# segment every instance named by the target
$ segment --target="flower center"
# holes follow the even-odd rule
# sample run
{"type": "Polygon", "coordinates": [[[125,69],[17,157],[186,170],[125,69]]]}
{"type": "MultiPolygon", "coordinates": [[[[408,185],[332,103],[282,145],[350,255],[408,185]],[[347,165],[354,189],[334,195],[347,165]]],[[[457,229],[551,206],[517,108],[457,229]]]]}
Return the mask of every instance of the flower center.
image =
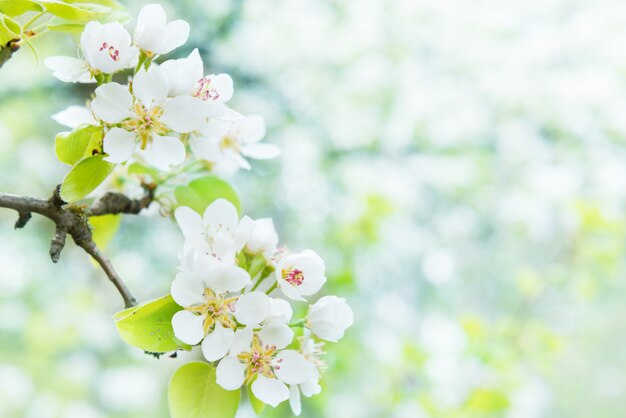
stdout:
{"type": "Polygon", "coordinates": [[[232,149],[237,152],[238,150],[239,152],[239,145],[237,141],[233,136],[228,135],[223,137],[222,137],[219,144],[220,149],[224,150],[227,149],[232,149]]]}
{"type": "Polygon", "coordinates": [[[167,134],[168,128],[159,120],[163,112],[162,107],[155,106],[148,109],[141,103],[138,102],[133,105],[134,118],[125,122],[124,127],[130,131],[135,131],[141,140],[141,149],[145,149],[151,137],[151,133],[160,134],[167,134]]]}
{"type": "Polygon", "coordinates": [[[119,50],[117,49],[112,45],[107,44],[107,42],[103,42],[99,49],[99,51],[107,50],[109,56],[113,61],[118,62],[120,58],[119,57],[119,50]]]}
{"type": "Polygon", "coordinates": [[[304,273],[300,270],[295,268],[291,268],[286,270],[282,270],[283,279],[293,286],[298,286],[302,284],[304,280],[304,273]]]}
{"type": "MultiPolygon", "coordinates": [[[[244,352],[237,355],[238,359],[242,362],[247,365],[246,369],[245,384],[250,383],[256,375],[261,374],[269,378],[275,378],[274,370],[280,369],[280,365],[272,365],[273,358],[277,352],[276,346],[263,345],[257,335],[254,335],[250,352],[244,352]]],[[[275,362],[278,363],[282,362],[282,358],[275,362]]]]}
{"type": "Polygon", "coordinates": [[[224,327],[234,329],[236,328],[236,323],[233,317],[234,305],[237,299],[236,297],[228,298],[222,298],[217,295],[210,289],[206,288],[204,292],[205,300],[204,304],[198,305],[192,307],[186,308],[189,311],[205,316],[203,324],[205,336],[214,329],[214,325],[217,323],[221,323],[224,327]]]}
{"type": "Polygon", "coordinates": [[[216,88],[212,82],[212,80],[209,76],[205,76],[197,81],[192,92],[192,96],[199,98],[203,100],[209,100],[216,101],[220,96],[216,88]]]}

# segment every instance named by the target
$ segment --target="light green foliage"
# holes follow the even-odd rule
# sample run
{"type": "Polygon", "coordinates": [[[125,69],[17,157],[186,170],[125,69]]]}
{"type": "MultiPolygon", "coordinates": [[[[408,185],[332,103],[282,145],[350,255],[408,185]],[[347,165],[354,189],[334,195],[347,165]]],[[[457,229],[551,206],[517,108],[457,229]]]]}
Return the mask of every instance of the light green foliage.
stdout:
{"type": "Polygon", "coordinates": [[[183,308],[176,304],[170,294],[158,299],[144,303],[117,313],[113,318],[118,331],[121,337],[126,343],[146,351],[156,353],[162,353],[172,351],[179,349],[189,349],[188,345],[182,343],[175,338],[171,324],[171,320],[174,314],[183,308]]]}
{"type": "Polygon", "coordinates": [[[6,15],[15,17],[23,14],[30,11],[40,12],[44,10],[43,5],[39,1],[29,0],[0,0],[0,12],[6,15]]]}
{"type": "Polygon", "coordinates": [[[219,198],[223,198],[234,204],[240,214],[241,208],[239,196],[232,186],[226,181],[218,177],[210,175],[193,180],[186,186],[179,186],[174,191],[175,198],[180,206],[187,206],[202,214],[208,205],[219,198]]]}
{"type": "Polygon", "coordinates": [[[10,41],[19,37],[21,33],[21,28],[18,22],[8,16],[0,14],[0,47],[6,44],[10,41]]]}
{"type": "Polygon", "coordinates": [[[215,368],[206,363],[192,362],[184,365],[175,372],[170,382],[168,394],[171,418],[233,418],[237,411],[241,394],[241,390],[229,391],[224,389],[216,383],[215,368]]]}
{"type": "Polygon", "coordinates": [[[92,226],[92,237],[97,246],[101,249],[105,249],[107,247],[114,237],[119,228],[122,219],[122,215],[116,214],[110,214],[108,215],[98,216],[89,218],[90,225],[92,226]]]}
{"type": "Polygon", "coordinates": [[[69,21],[85,24],[92,20],[96,20],[104,18],[112,11],[110,7],[95,4],[83,3],[79,3],[69,4],[63,1],[49,0],[43,0],[39,3],[44,6],[46,11],[50,14],[69,21]]]}
{"type": "Polygon", "coordinates": [[[87,158],[78,163],[66,176],[63,181],[61,188],[61,198],[67,202],[75,202],[85,197],[101,184],[114,169],[116,165],[103,160],[104,155],[97,155],[87,158]]]}
{"type": "Polygon", "coordinates": [[[249,384],[246,388],[248,398],[253,409],[256,414],[259,415],[264,411],[266,404],[259,400],[253,393],[249,384]]]}
{"type": "Polygon", "coordinates": [[[102,127],[87,125],[78,128],[71,132],[62,132],[58,134],[55,139],[55,151],[58,158],[61,162],[72,166],[84,159],[95,154],[101,153],[102,147],[102,138],[103,134],[102,127]]]}
{"type": "Polygon", "coordinates": [[[79,33],[87,22],[94,20],[105,21],[124,21],[128,19],[127,14],[121,10],[122,6],[115,0],[98,0],[82,1],[68,0],[64,1],[58,0],[0,0],[0,49],[4,48],[11,41],[15,41],[18,46],[23,42],[36,52],[29,39],[44,33],[49,29],[56,32],[79,33]]]}

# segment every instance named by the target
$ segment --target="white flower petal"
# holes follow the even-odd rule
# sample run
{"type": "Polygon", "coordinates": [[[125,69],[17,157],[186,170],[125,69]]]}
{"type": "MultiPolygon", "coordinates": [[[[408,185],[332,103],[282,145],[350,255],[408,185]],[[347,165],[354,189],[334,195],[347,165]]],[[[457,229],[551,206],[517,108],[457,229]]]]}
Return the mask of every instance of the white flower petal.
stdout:
{"type": "Polygon", "coordinates": [[[320,298],[315,304],[310,307],[307,317],[307,323],[312,332],[320,338],[330,341],[335,342],[342,338],[346,329],[353,324],[353,313],[350,307],[343,298],[339,298],[331,295],[320,298]]]}
{"type": "Polygon", "coordinates": [[[64,110],[52,115],[52,119],[60,124],[71,128],[75,128],[81,125],[87,124],[90,125],[99,125],[98,121],[96,121],[87,107],[83,106],[70,105],[64,110]]]}
{"type": "Polygon", "coordinates": [[[303,395],[309,398],[314,395],[316,395],[322,391],[322,388],[319,383],[319,379],[320,378],[316,377],[303,383],[299,385],[303,395]]]}
{"type": "Polygon", "coordinates": [[[257,325],[266,319],[270,312],[270,304],[269,297],[263,292],[254,291],[243,295],[238,299],[235,305],[235,310],[234,314],[238,322],[245,325],[257,325]]]}
{"type": "Polygon", "coordinates": [[[307,397],[310,397],[320,393],[321,391],[321,387],[319,384],[319,378],[317,377],[310,380],[299,385],[303,395],[307,397]]]}
{"type": "Polygon", "coordinates": [[[126,131],[126,130],[119,128],[113,128],[108,132],[107,132],[103,139],[103,151],[109,155],[103,159],[113,163],[122,163],[128,160],[132,155],[136,146],[136,137],[135,133],[126,131]]]}
{"type": "Polygon", "coordinates": [[[250,284],[250,277],[247,271],[237,266],[218,266],[209,272],[206,282],[207,286],[213,290],[218,294],[223,294],[227,292],[235,292],[240,290],[247,285],[250,284]]]}
{"type": "Polygon", "coordinates": [[[292,317],[293,313],[292,308],[289,302],[281,298],[270,298],[271,306],[271,310],[270,314],[273,320],[278,320],[286,323],[290,321],[292,317]]]}
{"type": "Polygon", "coordinates": [[[274,378],[268,378],[261,374],[259,374],[256,380],[252,383],[251,388],[254,395],[261,401],[274,407],[289,398],[289,390],[285,384],[274,378]]]}
{"type": "Polygon", "coordinates": [[[204,223],[207,227],[216,228],[220,226],[234,233],[238,225],[239,216],[235,207],[230,201],[220,198],[211,203],[206,209],[203,215],[203,219],[204,223]]]}
{"type": "Polygon", "coordinates": [[[131,109],[133,103],[133,99],[127,87],[117,83],[111,82],[99,86],[95,91],[96,96],[91,103],[91,107],[94,114],[97,118],[111,124],[119,123],[123,120],[132,116],[131,109]]]}
{"type": "Polygon", "coordinates": [[[220,103],[224,103],[228,101],[232,98],[233,92],[233,81],[231,77],[227,74],[221,73],[223,74],[212,75],[206,76],[211,80],[211,84],[213,85],[219,96],[214,102],[220,103]]]}
{"type": "Polygon", "coordinates": [[[185,307],[189,307],[201,304],[205,302],[204,291],[204,287],[201,281],[188,278],[186,278],[182,275],[177,275],[177,278],[171,283],[171,294],[175,302],[179,305],[185,307]]]}
{"type": "Polygon", "coordinates": [[[178,165],[184,161],[186,153],[185,147],[177,137],[153,135],[152,142],[143,154],[149,163],[162,170],[169,170],[171,165],[178,165]]]}
{"type": "Polygon", "coordinates": [[[251,344],[253,339],[253,330],[251,327],[247,327],[236,331],[231,345],[230,352],[231,355],[235,356],[240,353],[245,352],[249,352],[251,348],[251,344]]]}
{"type": "Polygon", "coordinates": [[[248,145],[241,147],[241,154],[247,157],[260,160],[268,159],[272,159],[276,157],[281,154],[280,148],[272,144],[268,144],[254,143],[255,144],[248,145]]]}
{"type": "Polygon", "coordinates": [[[244,216],[239,223],[237,227],[234,235],[237,253],[241,250],[249,239],[251,234],[255,227],[255,221],[248,216],[244,216]]]}
{"type": "Polygon", "coordinates": [[[148,4],[141,9],[137,21],[137,26],[134,33],[135,42],[141,49],[158,54],[164,54],[169,52],[187,41],[189,33],[189,27],[188,23],[182,20],[176,20],[166,24],[166,17],[165,12],[161,6],[157,4],[148,4]]]}
{"type": "Polygon", "coordinates": [[[216,368],[216,382],[222,387],[227,390],[236,390],[242,386],[245,378],[244,373],[246,365],[241,363],[235,358],[231,356],[223,357],[216,368]]]}
{"type": "Polygon", "coordinates": [[[83,83],[91,83],[96,81],[91,75],[88,67],[85,62],[77,58],[60,56],[53,56],[45,59],[44,64],[53,71],[52,75],[62,81],[76,83],[76,82],[83,83]]]}
{"type": "Polygon", "coordinates": [[[204,336],[204,331],[203,326],[204,316],[196,315],[188,311],[182,310],[177,312],[176,312],[172,318],[172,325],[175,336],[181,341],[187,344],[194,345],[200,342],[204,336]]]}
{"type": "Polygon", "coordinates": [[[151,66],[147,72],[143,67],[138,71],[133,80],[133,93],[146,108],[148,109],[161,104],[165,101],[169,90],[169,84],[167,79],[159,67],[151,66]]]}
{"type": "Polygon", "coordinates": [[[301,402],[300,391],[297,385],[291,385],[289,388],[290,394],[289,399],[289,403],[294,415],[299,416],[301,413],[301,402]]]}
{"type": "Polygon", "coordinates": [[[251,115],[238,122],[237,123],[237,127],[243,140],[244,144],[250,144],[258,142],[264,137],[266,133],[266,129],[265,122],[262,116],[258,115],[251,115]]]}
{"type": "Polygon", "coordinates": [[[274,345],[279,349],[283,349],[293,341],[294,331],[289,326],[284,323],[274,321],[262,327],[258,334],[263,343],[271,346],[274,345]]]}
{"type": "Polygon", "coordinates": [[[166,25],[163,32],[160,45],[156,48],[155,52],[159,54],[165,54],[177,48],[185,43],[188,39],[190,31],[190,26],[185,20],[174,20],[166,25]]]}
{"type": "Polygon", "coordinates": [[[229,134],[229,132],[233,124],[234,123],[218,119],[210,119],[208,123],[202,127],[202,132],[204,136],[217,138],[221,138],[229,134]]]}
{"type": "Polygon", "coordinates": [[[254,226],[246,243],[246,248],[253,253],[263,253],[270,256],[275,251],[279,241],[278,236],[271,218],[263,218],[254,221],[254,226]]]}
{"type": "Polygon", "coordinates": [[[277,354],[273,363],[279,367],[274,367],[276,376],[282,381],[288,384],[301,384],[315,377],[315,366],[310,362],[301,354],[293,350],[283,350],[277,354]]]}
{"type": "Polygon", "coordinates": [[[207,361],[216,361],[222,358],[228,353],[234,337],[234,332],[232,329],[223,327],[221,323],[217,323],[213,332],[209,333],[204,339],[202,343],[202,352],[207,361]]]}
{"type": "Polygon", "coordinates": [[[185,206],[181,206],[175,210],[175,217],[184,237],[187,239],[196,239],[202,236],[201,234],[204,229],[202,218],[199,214],[190,208],[185,206]]]}
{"type": "Polygon", "coordinates": [[[188,96],[182,95],[166,100],[163,109],[163,113],[160,120],[173,130],[180,133],[187,133],[199,128],[206,121],[206,108],[201,100],[188,96]]]}
{"type": "Polygon", "coordinates": [[[194,135],[192,134],[189,141],[190,147],[192,151],[197,158],[206,160],[212,162],[217,162],[222,155],[217,140],[200,136],[194,135]]]}
{"type": "Polygon", "coordinates": [[[203,75],[203,62],[196,47],[186,58],[165,61],[159,67],[168,80],[169,88],[169,96],[172,97],[186,94],[190,94],[195,84],[203,75]]]}
{"type": "Polygon", "coordinates": [[[279,276],[280,273],[277,271],[276,276],[277,274],[277,279],[278,285],[282,293],[288,298],[297,301],[306,301],[298,292],[295,287],[283,279],[282,276],[279,276]]]}

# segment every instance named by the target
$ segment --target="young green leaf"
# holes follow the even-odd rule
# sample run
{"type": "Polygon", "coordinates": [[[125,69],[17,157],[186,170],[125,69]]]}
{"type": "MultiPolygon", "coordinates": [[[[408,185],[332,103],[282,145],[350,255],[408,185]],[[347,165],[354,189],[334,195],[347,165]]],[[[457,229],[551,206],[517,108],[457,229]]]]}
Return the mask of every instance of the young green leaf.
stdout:
{"type": "Polygon", "coordinates": [[[199,362],[191,362],[180,367],[173,375],[169,385],[168,398],[171,418],[232,418],[236,415],[241,394],[241,390],[227,391],[216,383],[216,369],[207,363],[199,362]]]}
{"type": "Polygon", "coordinates": [[[50,31],[61,32],[61,33],[80,34],[84,30],[85,24],[76,23],[74,24],[55,24],[47,26],[50,31]]]}
{"type": "Polygon", "coordinates": [[[29,11],[33,11],[38,12],[43,11],[43,7],[38,1],[28,0],[0,0],[0,13],[10,16],[14,17],[19,16],[29,11]]]}
{"type": "Polygon", "coordinates": [[[107,16],[113,10],[109,7],[95,4],[80,3],[70,4],[56,0],[40,0],[40,2],[45,8],[47,12],[53,15],[73,22],[86,23],[92,20],[96,20],[107,16]]]}
{"type": "Polygon", "coordinates": [[[128,168],[128,174],[149,175],[155,182],[160,178],[160,174],[159,170],[137,163],[132,163],[128,168]]]}
{"type": "Polygon", "coordinates": [[[221,178],[212,175],[199,178],[192,181],[186,186],[179,186],[174,190],[174,194],[179,205],[189,207],[201,214],[202,214],[208,205],[219,198],[223,198],[231,202],[241,214],[240,200],[236,192],[230,184],[221,178]]]}
{"type": "Polygon", "coordinates": [[[265,408],[266,404],[259,400],[253,393],[251,389],[251,385],[247,385],[249,386],[246,386],[248,398],[254,411],[257,415],[261,414],[265,408]]]}
{"type": "Polygon", "coordinates": [[[184,344],[175,338],[171,322],[173,315],[183,308],[174,302],[170,294],[168,295],[125,310],[114,315],[115,324],[122,339],[127,343],[143,350],[155,353],[160,353],[172,351],[182,348],[190,350],[190,346],[184,344]]]}
{"type": "Polygon", "coordinates": [[[8,44],[12,40],[20,38],[21,34],[21,27],[19,23],[15,20],[8,16],[4,15],[0,12],[0,48],[8,44]]]}
{"type": "Polygon", "coordinates": [[[103,131],[100,126],[84,125],[71,132],[62,132],[58,134],[55,139],[55,151],[60,161],[69,165],[74,165],[84,158],[88,157],[101,152],[103,131]]]}
{"type": "Polygon", "coordinates": [[[78,163],[66,176],[62,184],[60,194],[62,199],[68,202],[75,202],[85,197],[104,181],[113,170],[116,165],[103,160],[103,155],[97,155],[87,158],[78,163]]]}
{"type": "Polygon", "coordinates": [[[122,216],[118,214],[111,214],[107,215],[90,217],[89,222],[92,227],[92,237],[97,246],[101,249],[104,250],[112,240],[119,228],[121,222],[122,216]]]}

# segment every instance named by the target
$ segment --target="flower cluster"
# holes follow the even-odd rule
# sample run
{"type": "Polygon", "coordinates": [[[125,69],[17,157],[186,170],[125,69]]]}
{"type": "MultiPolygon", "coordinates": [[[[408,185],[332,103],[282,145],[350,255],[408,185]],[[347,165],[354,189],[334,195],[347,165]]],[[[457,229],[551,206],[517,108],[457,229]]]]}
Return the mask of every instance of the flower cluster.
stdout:
{"type": "Polygon", "coordinates": [[[320,392],[319,380],[324,364],[321,360],[323,340],[337,342],[353,321],[353,313],[344,300],[335,296],[324,296],[308,308],[305,318],[292,322],[293,311],[290,302],[303,302],[318,293],[326,281],[324,261],[313,251],[291,252],[278,246],[278,238],[271,219],[253,220],[245,215],[241,220],[235,207],[225,199],[218,199],[209,206],[202,216],[187,207],[179,207],[174,214],[186,240],[180,255],[179,273],[171,285],[171,294],[175,301],[184,308],[173,316],[172,323],[176,337],[185,343],[192,345],[201,344],[203,356],[209,361],[217,361],[217,383],[229,391],[249,384],[254,395],[263,402],[275,406],[288,399],[295,414],[300,414],[300,393],[309,397],[320,392]]]}
{"type": "MultiPolygon", "coordinates": [[[[338,341],[353,321],[353,313],[344,300],[334,296],[324,296],[308,307],[303,304],[319,293],[326,281],[324,260],[312,250],[292,252],[278,246],[279,240],[271,219],[241,218],[235,206],[228,200],[214,198],[202,215],[179,202],[174,214],[186,240],[180,254],[179,271],[171,286],[171,297],[182,308],[171,317],[174,334],[181,343],[200,346],[206,361],[217,362],[216,380],[225,390],[237,390],[246,384],[260,401],[275,406],[288,399],[295,414],[300,414],[300,395],[312,396],[320,392],[319,377],[324,365],[322,360],[324,341],[338,341]],[[306,312],[302,319],[293,321],[292,301],[297,312],[306,312]]],[[[156,62],[157,58],[184,44],[189,36],[189,25],[181,20],[167,22],[164,10],[159,5],[149,4],[140,11],[133,37],[120,23],[88,23],[80,39],[80,58],[50,57],[45,63],[61,81],[98,84],[93,97],[86,107],[72,106],[54,116],[58,122],[77,129],[86,124],[101,133],[103,158],[110,163],[144,162],[159,170],[171,170],[186,160],[188,154],[209,162],[212,169],[224,164],[246,169],[252,168],[246,158],[267,159],[279,155],[277,146],[259,143],[265,134],[265,124],[260,116],[244,116],[227,106],[233,94],[233,81],[227,74],[205,74],[203,63],[197,48],[184,58],[156,62]],[[112,80],[115,75],[121,82],[124,70],[133,73],[121,83],[112,80]]]]}
{"type": "Polygon", "coordinates": [[[280,152],[275,145],[258,143],[265,136],[265,125],[262,117],[254,115],[246,117],[226,105],[233,93],[233,81],[227,74],[204,74],[204,65],[196,48],[185,58],[165,61],[157,65],[154,60],[161,55],[168,53],[186,43],[190,31],[188,23],[182,20],[167,21],[163,7],[149,3],[140,11],[133,37],[119,22],[101,23],[93,21],[86,25],[80,39],[79,58],[58,56],[46,58],[45,63],[57,78],[65,82],[98,83],[94,97],[87,108],[73,106],[54,116],[56,120],[72,128],[82,124],[101,125],[105,131],[102,146],[108,162],[123,163],[133,159],[145,162],[161,170],[168,170],[180,164],[187,158],[187,145],[196,158],[208,161],[215,165],[251,169],[245,157],[260,159],[275,158],[280,152]],[[122,84],[113,81],[113,75],[134,68],[132,80],[122,84]]]}

